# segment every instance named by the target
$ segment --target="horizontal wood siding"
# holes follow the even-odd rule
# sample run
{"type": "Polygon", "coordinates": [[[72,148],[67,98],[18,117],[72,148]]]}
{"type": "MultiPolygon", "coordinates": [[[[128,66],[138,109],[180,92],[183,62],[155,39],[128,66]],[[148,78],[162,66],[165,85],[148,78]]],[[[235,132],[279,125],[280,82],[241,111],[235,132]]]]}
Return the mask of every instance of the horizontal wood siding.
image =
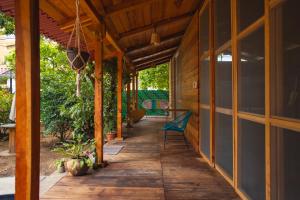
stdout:
{"type": "Polygon", "coordinates": [[[198,18],[196,13],[191,22],[184,36],[180,47],[178,51],[176,77],[177,75],[176,86],[176,104],[177,108],[186,108],[192,111],[193,114],[190,120],[186,129],[186,134],[187,138],[197,152],[199,151],[199,113],[198,104],[199,100],[198,85],[199,81],[198,54],[198,18]],[[194,82],[197,83],[197,87],[195,89],[193,86],[194,82]]]}

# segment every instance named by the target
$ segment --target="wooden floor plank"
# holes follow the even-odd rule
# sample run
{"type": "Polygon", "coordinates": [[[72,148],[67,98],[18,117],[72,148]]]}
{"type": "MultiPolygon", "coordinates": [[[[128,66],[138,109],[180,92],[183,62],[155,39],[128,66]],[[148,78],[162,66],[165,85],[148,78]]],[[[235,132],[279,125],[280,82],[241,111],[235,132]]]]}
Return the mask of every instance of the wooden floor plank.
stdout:
{"type": "Polygon", "coordinates": [[[40,198],[46,200],[64,200],[68,199],[77,200],[81,199],[130,200],[194,200],[198,199],[209,200],[226,200],[239,199],[237,195],[232,188],[224,179],[190,148],[188,149],[182,141],[169,142],[165,151],[162,147],[162,134],[157,130],[162,126],[162,122],[148,119],[136,124],[134,129],[130,129],[127,140],[117,143],[125,146],[118,155],[109,155],[104,158],[109,161],[109,165],[105,168],[86,176],[76,177],[67,176],[62,179],[44,195],[40,198]]]}

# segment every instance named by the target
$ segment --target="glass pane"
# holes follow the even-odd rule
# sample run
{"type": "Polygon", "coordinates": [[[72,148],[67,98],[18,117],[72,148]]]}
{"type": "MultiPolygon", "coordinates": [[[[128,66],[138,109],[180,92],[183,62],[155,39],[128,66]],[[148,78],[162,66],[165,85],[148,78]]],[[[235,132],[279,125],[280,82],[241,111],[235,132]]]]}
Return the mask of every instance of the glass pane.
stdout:
{"type": "Polygon", "coordinates": [[[209,47],[209,12],[208,5],[200,17],[200,56],[206,51],[208,51],[209,47]]]}
{"type": "Polygon", "coordinates": [[[209,159],[210,157],[210,111],[206,109],[201,109],[200,112],[200,116],[201,138],[200,142],[201,150],[209,159]]]}
{"type": "Polygon", "coordinates": [[[300,42],[300,28],[299,24],[300,14],[299,10],[300,6],[300,0],[288,0],[272,12],[271,19],[272,20],[271,27],[271,72],[272,86],[271,90],[272,94],[271,102],[272,106],[272,114],[292,118],[300,118],[300,42]]]}
{"type": "Polygon", "coordinates": [[[238,187],[248,195],[250,199],[257,200],[265,200],[265,129],[264,125],[259,124],[245,120],[240,119],[239,122],[238,145],[238,187]]]}
{"type": "Polygon", "coordinates": [[[232,0],[217,0],[219,1],[215,1],[216,23],[216,33],[215,37],[216,41],[216,46],[219,47],[231,39],[231,12],[230,1],[232,0]]]}
{"type": "Polygon", "coordinates": [[[240,56],[239,63],[239,79],[238,83],[239,95],[239,110],[258,114],[264,114],[265,110],[265,81],[264,83],[265,75],[264,40],[264,30],[262,26],[261,28],[256,31],[239,42],[239,52],[240,56]]]}
{"type": "Polygon", "coordinates": [[[206,59],[201,61],[200,66],[200,100],[201,104],[209,104],[210,98],[210,70],[209,66],[210,62],[209,58],[206,59]]]}
{"type": "Polygon", "coordinates": [[[217,56],[215,74],[216,78],[215,76],[216,86],[215,84],[216,95],[215,100],[216,106],[220,107],[231,108],[232,106],[232,55],[230,50],[226,50],[218,55],[217,56]]]}
{"type": "Polygon", "coordinates": [[[237,1],[238,7],[238,30],[241,31],[246,28],[257,20],[264,15],[264,0],[250,0],[252,1],[246,0],[239,0],[237,1]]]}
{"type": "Polygon", "coordinates": [[[232,120],[232,116],[227,115],[219,113],[216,113],[215,117],[216,122],[215,133],[215,149],[216,162],[232,179],[233,173],[233,135],[232,120]]]}

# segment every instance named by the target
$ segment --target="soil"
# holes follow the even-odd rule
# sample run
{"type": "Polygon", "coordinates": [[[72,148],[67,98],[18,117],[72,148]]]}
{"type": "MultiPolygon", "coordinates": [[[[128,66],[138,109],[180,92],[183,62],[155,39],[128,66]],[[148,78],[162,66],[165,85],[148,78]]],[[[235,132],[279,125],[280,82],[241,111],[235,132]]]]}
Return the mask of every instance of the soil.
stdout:
{"type": "MultiPolygon", "coordinates": [[[[57,138],[50,136],[41,136],[40,160],[40,175],[44,176],[48,176],[56,170],[55,164],[55,160],[58,159],[63,158],[63,156],[55,152],[52,152],[51,149],[58,140],[57,138]]],[[[15,156],[5,157],[0,156],[0,177],[4,177],[13,176],[15,175],[15,156]]],[[[8,150],[8,141],[2,142],[4,141],[0,141],[0,152],[6,150],[8,150]]]]}

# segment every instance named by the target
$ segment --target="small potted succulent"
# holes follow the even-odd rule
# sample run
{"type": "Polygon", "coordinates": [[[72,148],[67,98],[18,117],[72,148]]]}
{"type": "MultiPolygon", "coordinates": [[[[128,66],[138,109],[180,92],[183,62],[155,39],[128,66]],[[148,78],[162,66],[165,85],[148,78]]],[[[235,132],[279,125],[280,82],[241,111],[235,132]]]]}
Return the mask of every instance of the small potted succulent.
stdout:
{"type": "Polygon", "coordinates": [[[65,171],[65,160],[63,159],[59,159],[55,161],[56,169],[57,167],[57,172],[62,173],[66,172],[65,171]]]}
{"type": "Polygon", "coordinates": [[[74,138],[74,139],[75,140],[63,142],[61,147],[58,147],[53,150],[71,158],[69,160],[65,161],[65,167],[66,171],[70,174],[74,176],[81,176],[86,174],[90,168],[92,168],[95,161],[94,156],[95,158],[94,151],[94,141],[92,140],[88,140],[84,141],[83,139],[83,135],[79,135],[74,138]]]}

